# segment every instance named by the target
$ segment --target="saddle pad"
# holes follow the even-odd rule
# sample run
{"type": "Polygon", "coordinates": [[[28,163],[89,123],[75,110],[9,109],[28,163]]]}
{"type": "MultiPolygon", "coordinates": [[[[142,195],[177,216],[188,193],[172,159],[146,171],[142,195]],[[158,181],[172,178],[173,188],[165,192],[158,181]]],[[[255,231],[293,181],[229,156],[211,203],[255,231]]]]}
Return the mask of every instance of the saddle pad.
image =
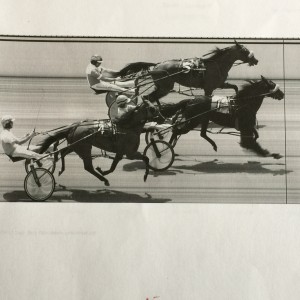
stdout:
{"type": "Polygon", "coordinates": [[[212,98],[211,110],[215,110],[222,113],[229,113],[230,111],[230,102],[227,96],[223,96],[215,95],[212,98]]]}
{"type": "Polygon", "coordinates": [[[191,69],[197,69],[198,71],[202,70],[200,71],[205,71],[206,69],[204,63],[200,60],[196,58],[192,58],[190,59],[184,59],[182,62],[182,67],[187,67],[191,69]]]}
{"type": "Polygon", "coordinates": [[[96,120],[92,121],[85,121],[79,126],[87,126],[90,128],[95,128],[99,135],[100,134],[106,136],[108,136],[115,135],[116,131],[115,127],[110,120],[96,120]]]}

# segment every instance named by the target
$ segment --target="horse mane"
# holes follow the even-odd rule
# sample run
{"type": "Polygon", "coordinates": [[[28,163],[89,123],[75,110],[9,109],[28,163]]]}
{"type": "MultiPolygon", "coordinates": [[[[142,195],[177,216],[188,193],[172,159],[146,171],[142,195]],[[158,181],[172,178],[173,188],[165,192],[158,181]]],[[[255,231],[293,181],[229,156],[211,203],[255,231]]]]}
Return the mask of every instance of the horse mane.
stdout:
{"type": "Polygon", "coordinates": [[[128,64],[124,67],[118,72],[118,75],[122,77],[130,74],[138,72],[143,70],[147,70],[149,67],[157,65],[155,64],[157,63],[141,62],[133,62],[135,63],[130,63],[128,64]]]}
{"type": "Polygon", "coordinates": [[[214,49],[210,52],[206,54],[204,54],[201,58],[202,61],[216,60],[218,58],[228,51],[228,50],[232,48],[233,47],[229,47],[223,48],[215,47],[215,49],[214,49]],[[207,56],[209,57],[204,57],[207,56]]]}
{"type": "Polygon", "coordinates": [[[251,94],[252,91],[256,89],[254,88],[259,85],[262,82],[258,80],[244,80],[248,83],[243,84],[241,88],[238,92],[236,96],[236,98],[247,95],[247,94],[251,94]]]}

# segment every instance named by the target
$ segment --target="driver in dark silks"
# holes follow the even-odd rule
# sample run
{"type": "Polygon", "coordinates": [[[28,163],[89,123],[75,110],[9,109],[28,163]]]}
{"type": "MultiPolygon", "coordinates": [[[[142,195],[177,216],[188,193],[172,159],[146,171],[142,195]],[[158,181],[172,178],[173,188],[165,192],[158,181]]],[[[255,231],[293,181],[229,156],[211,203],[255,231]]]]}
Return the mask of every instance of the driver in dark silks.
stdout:
{"type": "MultiPolygon", "coordinates": [[[[132,116],[132,113],[139,107],[134,103],[133,103],[131,99],[124,95],[119,95],[116,100],[116,103],[118,107],[118,113],[116,118],[114,121],[121,126],[123,125],[127,126],[126,125],[130,120],[132,116]]],[[[159,124],[156,122],[149,122],[144,125],[144,129],[151,129],[162,130],[167,128],[171,126],[170,124],[159,124]]],[[[151,101],[145,100],[142,101],[150,106],[154,105],[150,102],[151,101]]]]}
{"type": "Polygon", "coordinates": [[[97,92],[106,91],[125,92],[135,94],[135,84],[134,80],[126,81],[119,81],[118,78],[111,78],[105,77],[103,73],[106,71],[108,72],[115,72],[115,71],[107,69],[101,66],[102,62],[102,57],[99,55],[93,55],[90,60],[90,64],[87,66],[86,71],[87,80],[89,84],[90,88],[97,92]]]}

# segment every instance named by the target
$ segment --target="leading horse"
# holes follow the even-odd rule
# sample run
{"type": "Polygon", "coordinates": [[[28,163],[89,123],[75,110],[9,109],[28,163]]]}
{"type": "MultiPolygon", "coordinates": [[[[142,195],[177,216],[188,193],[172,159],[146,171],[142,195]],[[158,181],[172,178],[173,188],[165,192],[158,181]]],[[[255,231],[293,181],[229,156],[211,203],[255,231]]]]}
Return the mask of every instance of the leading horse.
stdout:
{"type": "MultiPolygon", "coordinates": [[[[149,73],[151,76],[156,89],[144,97],[152,102],[156,101],[159,105],[159,99],[167,95],[174,87],[175,83],[186,87],[203,89],[206,96],[211,96],[214,90],[218,88],[234,88],[237,92],[237,87],[234,85],[226,82],[229,72],[235,62],[240,61],[243,63],[248,63],[249,66],[257,65],[258,61],[255,57],[253,51],[250,51],[244,46],[235,41],[235,45],[224,48],[216,48],[209,53],[200,58],[182,59],[175,59],[169,60],[156,64],[149,73]]],[[[144,67],[143,63],[132,63],[134,64],[129,64],[118,74],[129,74],[131,65],[135,72],[140,64],[140,68],[144,67]]]]}
{"type": "Polygon", "coordinates": [[[110,120],[106,122],[102,120],[95,121],[87,120],[75,123],[61,128],[56,132],[54,131],[42,141],[38,144],[41,148],[40,153],[46,151],[51,144],[56,143],[63,139],[67,140],[68,146],[56,152],[55,159],[57,160],[59,152],[61,154],[62,168],[58,175],[61,175],[65,169],[64,157],[68,154],[74,151],[83,161],[84,165],[84,169],[102,181],[108,186],[109,182],[104,176],[114,171],[124,154],[130,159],[136,159],[144,161],[146,168],[144,179],[146,181],[149,171],[149,158],[137,151],[140,143],[140,135],[146,122],[158,116],[159,112],[149,101],[145,101],[137,106],[135,110],[129,112],[119,119],[115,129],[110,120]],[[100,167],[94,168],[92,161],[92,146],[109,152],[116,153],[112,163],[110,169],[106,171],[102,171],[100,167]]]}
{"type": "Polygon", "coordinates": [[[261,80],[257,81],[248,81],[236,95],[231,98],[231,104],[228,103],[228,112],[221,112],[216,108],[212,107],[211,97],[199,96],[194,99],[186,99],[174,104],[169,103],[161,106],[160,111],[164,117],[171,117],[175,115],[175,119],[177,119],[173,125],[172,135],[169,143],[174,145],[181,134],[185,134],[196,127],[201,124],[201,136],[209,142],[217,152],[217,146],[214,141],[209,138],[206,133],[210,120],[223,127],[234,128],[240,131],[240,143],[241,147],[251,150],[260,156],[266,157],[271,156],[276,159],[283,157],[276,153],[270,153],[267,149],[263,149],[257,141],[259,135],[256,129],[256,115],[263,102],[264,98],[267,97],[278,100],[283,100],[284,94],[274,82],[261,76],[261,80]],[[232,106],[231,112],[229,109],[232,106]],[[182,117],[178,118],[179,114],[182,117]]]}

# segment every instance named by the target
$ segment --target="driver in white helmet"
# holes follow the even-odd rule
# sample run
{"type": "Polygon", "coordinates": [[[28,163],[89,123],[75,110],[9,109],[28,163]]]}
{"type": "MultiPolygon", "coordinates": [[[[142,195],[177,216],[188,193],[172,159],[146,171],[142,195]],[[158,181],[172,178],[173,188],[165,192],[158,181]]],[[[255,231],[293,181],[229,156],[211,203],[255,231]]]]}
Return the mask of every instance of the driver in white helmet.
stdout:
{"type": "Polygon", "coordinates": [[[119,95],[116,99],[116,103],[118,107],[118,118],[122,117],[124,114],[135,109],[136,107],[136,105],[132,102],[130,98],[124,95],[119,95]]]}
{"type": "Polygon", "coordinates": [[[99,55],[93,55],[90,60],[90,64],[87,66],[86,71],[87,80],[91,88],[96,92],[101,91],[129,92],[133,94],[135,92],[134,89],[128,89],[129,87],[134,88],[135,85],[134,80],[126,81],[122,82],[117,80],[119,78],[109,78],[103,74],[106,73],[115,72],[115,71],[105,68],[101,66],[102,62],[102,57],[99,55]]]}
{"type": "Polygon", "coordinates": [[[2,117],[1,122],[3,129],[0,135],[1,140],[4,153],[12,157],[22,157],[28,159],[40,159],[45,155],[38,154],[40,147],[33,145],[30,146],[30,149],[23,145],[29,140],[37,134],[34,132],[28,133],[23,137],[19,138],[14,135],[11,130],[13,127],[14,121],[15,119],[10,115],[6,115],[2,117]]]}

